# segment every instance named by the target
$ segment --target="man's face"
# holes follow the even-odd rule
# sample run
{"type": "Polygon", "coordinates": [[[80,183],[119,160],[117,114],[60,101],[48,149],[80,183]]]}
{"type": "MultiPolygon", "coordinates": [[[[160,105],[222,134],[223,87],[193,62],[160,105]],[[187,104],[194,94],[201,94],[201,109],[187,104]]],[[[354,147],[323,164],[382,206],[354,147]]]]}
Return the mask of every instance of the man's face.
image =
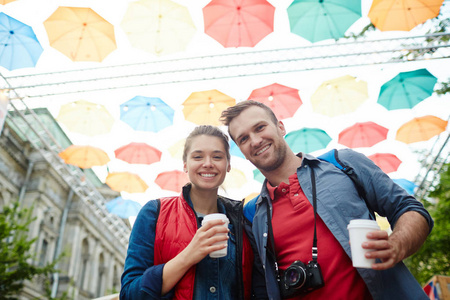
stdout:
{"type": "Polygon", "coordinates": [[[274,124],[265,110],[256,106],[252,106],[241,112],[239,116],[234,118],[229,125],[229,132],[245,157],[259,169],[268,172],[277,169],[283,162],[286,156],[287,146],[284,140],[285,129],[283,124],[279,120],[278,124],[274,124]]]}

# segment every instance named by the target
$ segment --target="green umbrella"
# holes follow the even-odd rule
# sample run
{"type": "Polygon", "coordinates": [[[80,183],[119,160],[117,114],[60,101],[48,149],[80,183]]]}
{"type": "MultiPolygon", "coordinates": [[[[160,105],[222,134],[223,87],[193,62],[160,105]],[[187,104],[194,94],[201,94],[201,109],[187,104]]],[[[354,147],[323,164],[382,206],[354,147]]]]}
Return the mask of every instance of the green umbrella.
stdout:
{"type": "Polygon", "coordinates": [[[285,139],[288,144],[295,153],[299,152],[303,152],[308,153],[318,150],[326,148],[330,141],[331,141],[331,137],[323,130],[318,128],[304,128],[291,132],[286,135],[285,139]]]}
{"type": "Polygon", "coordinates": [[[361,0],[294,0],[287,9],[291,32],[300,36],[313,43],[323,40],[330,39],[338,39],[344,35],[348,28],[358,20],[361,16],[361,0]]]}
{"type": "Polygon", "coordinates": [[[430,73],[427,69],[420,69],[407,72],[402,72],[389,81],[383,84],[380,91],[377,103],[385,107],[389,110],[402,109],[407,109],[412,108],[419,103],[430,96],[433,92],[434,87],[438,79],[430,73]]]}
{"type": "Polygon", "coordinates": [[[259,182],[263,183],[265,179],[264,175],[257,169],[254,169],[253,172],[254,179],[259,182]]]}

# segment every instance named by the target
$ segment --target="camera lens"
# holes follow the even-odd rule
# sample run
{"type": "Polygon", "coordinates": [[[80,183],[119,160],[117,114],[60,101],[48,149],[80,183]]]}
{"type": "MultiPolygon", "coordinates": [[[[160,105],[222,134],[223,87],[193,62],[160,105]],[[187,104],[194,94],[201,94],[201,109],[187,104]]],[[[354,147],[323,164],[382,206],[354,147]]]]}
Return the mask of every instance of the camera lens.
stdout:
{"type": "Polygon", "coordinates": [[[291,269],[287,272],[287,275],[286,275],[288,279],[289,285],[294,284],[299,280],[299,272],[298,274],[297,270],[291,269]]]}
{"type": "Polygon", "coordinates": [[[292,288],[298,289],[304,285],[306,281],[306,274],[305,269],[300,266],[296,265],[291,265],[291,266],[287,268],[284,274],[284,280],[285,284],[292,288]]]}

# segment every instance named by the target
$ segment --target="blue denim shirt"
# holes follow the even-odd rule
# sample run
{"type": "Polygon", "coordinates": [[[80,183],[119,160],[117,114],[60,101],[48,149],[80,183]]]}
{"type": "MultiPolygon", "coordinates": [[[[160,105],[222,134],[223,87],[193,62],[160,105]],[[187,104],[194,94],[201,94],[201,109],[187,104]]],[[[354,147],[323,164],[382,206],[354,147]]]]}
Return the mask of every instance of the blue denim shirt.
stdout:
{"type": "MultiPolygon", "coordinates": [[[[162,276],[164,264],[160,265],[153,265],[154,253],[154,245],[156,225],[158,214],[158,206],[157,201],[151,200],[142,208],[135,222],[130,238],[128,253],[125,263],[125,268],[122,278],[122,288],[120,294],[120,299],[128,299],[132,300],[143,299],[172,299],[174,292],[173,289],[165,295],[161,297],[162,280],[162,276]],[[145,261],[145,266],[137,265],[136,261],[133,257],[137,255],[145,261]],[[141,247],[142,239],[145,239],[146,247],[141,247]]],[[[230,300],[239,298],[237,295],[239,289],[237,287],[238,277],[236,271],[236,246],[235,233],[232,224],[229,224],[230,236],[227,251],[227,256],[222,258],[214,259],[207,256],[197,265],[193,299],[211,299],[230,300]]],[[[218,205],[219,212],[226,213],[224,205],[219,200],[218,205]]],[[[192,202],[188,199],[189,206],[193,207],[192,202]]]]}

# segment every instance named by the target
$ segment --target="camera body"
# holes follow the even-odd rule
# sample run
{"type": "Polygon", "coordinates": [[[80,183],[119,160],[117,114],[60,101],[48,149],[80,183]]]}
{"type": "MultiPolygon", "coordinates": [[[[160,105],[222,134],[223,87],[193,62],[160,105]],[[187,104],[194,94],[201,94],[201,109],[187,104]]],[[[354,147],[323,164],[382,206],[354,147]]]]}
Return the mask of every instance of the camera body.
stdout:
{"type": "Polygon", "coordinates": [[[282,298],[289,298],[293,297],[297,295],[308,293],[312,291],[320,288],[324,285],[324,281],[322,275],[321,269],[318,263],[314,261],[310,261],[307,265],[300,261],[295,261],[284,271],[281,277],[280,287],[282,298]]]}

